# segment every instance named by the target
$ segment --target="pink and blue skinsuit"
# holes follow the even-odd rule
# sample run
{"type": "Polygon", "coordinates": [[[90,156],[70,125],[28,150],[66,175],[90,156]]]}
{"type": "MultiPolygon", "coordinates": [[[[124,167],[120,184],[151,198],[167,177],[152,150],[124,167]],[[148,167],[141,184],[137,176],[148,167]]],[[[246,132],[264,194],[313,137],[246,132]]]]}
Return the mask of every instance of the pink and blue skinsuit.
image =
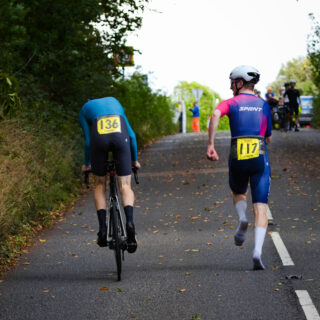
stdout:
{"type": "Polygon", "coordinates": [[[223,101],[219,105],[217,109],[221,111],[221,117],[225,115],[229,117],[232,140],[231,143],[231,150],[229,160],[229,182],[231,190],[236,194],[245,194],[247,191],[249,180],[250,182],[253,203],[267,203],[270,191],[271,171],[266,145],[264,139],[266,137],[270,137],[272,133],[271,128],[271,116],[269,104],[264,100],[252,94],[241,93],[233,98],[223,101]],[[237,153],[237,139],[254,138],[258,139],[260,145],[259,154],[254,158],[239,160],[237,153]]]}

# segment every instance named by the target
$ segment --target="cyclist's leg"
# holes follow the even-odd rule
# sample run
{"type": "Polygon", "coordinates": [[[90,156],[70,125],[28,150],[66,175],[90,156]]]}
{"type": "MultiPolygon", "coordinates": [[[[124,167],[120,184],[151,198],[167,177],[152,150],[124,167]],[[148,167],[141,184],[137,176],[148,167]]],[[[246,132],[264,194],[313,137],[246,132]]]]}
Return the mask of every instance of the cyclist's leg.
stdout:
{"type": "Polygon", "coordinates": [[[133,213],[134,197],[134,193],[131,187],[131,175],[127,176],[118,176],[118,183],[121,195],[122,201],[122,205],[123,205],[126,216],[127,223],[133,224],[133,213]]]}
{"type": "Polygon", "coordinates": [[[128,252],[131,253],[136,252],[137,244],[135,236],[135,229],[133,217],[134,194],[131,185],[131,170],[132,172],[131,160],[130,141],[125,122],[122,122],[122,134],[117,136],[117,140],[114,141],[115,150],[116,166],[116,170],[118,178],[118,183],[122,199],[124,210],[126,217],[126,225],[128,248],[128,252]]]}
{"type": "Polygon", "coordinates": [[[255,221],[254,225],[255,243],[253,254],[254,270],[261,270],[266,269],[262,262],[261,258],[264,241],[268,224],[267,211],[267,206],[270,188],[270,167],[267,153],[262,158],[260,155],[260,165],[257,161],[257,173],[251,176],[250,180],[255,221]]]}
{"type": "MultiPolygon", "coordinates": [[[[92,172],[95,176],[94,199],[99,225],[98,239],[97,242],[99,246],[107,246],[107,237],[106,214],[106,210],[107,206],[105,193],[106,191],[106,181],[107,167],[106,169],[107,152],[109,145],[109,139],[108,135],[100,135],[96,130],[92,129],[91,134],[91,145],[90,149],[91,159],[92,172]]],[[[94,124],[92,128],[97,128],[94,124]]]]}
{"type": "Polygon", "coordinates": [[[233,193],[233,199],[235,208],[239,218],[239,222],[234,238],[236,246],[241,246],[245,240],[245,237],[248,225],[248,221],[246,216],[247,202],[247,192],[249,177],[246,173],[245,167],[243,167],[243,163],[245,165],[247,164],[234,159],[229,159],[229,184],[231,189],[233,193]]]}
{"type": "Polygon", "coordinates": [[[118,182],[121,195],[122,199],[122,202],[124,209],[126,217],[126,221],[127,241],[128,247],[127,249],[129,253],[132,253],[136,251],[137,247],[137,243],[135,235],[135,229],[133,217],[134,195],[134,193],[131,187],[131,175],[129,176],[118,176],[118,182]]]}
{"type": "Polygon", "coordinates": [[[95,179],[94,196],[95,206],[97,210],[106,210],[107,206],[106,193],[106,176],[101,176],[103,177],[97,176],[96,175],[95,179]]]}

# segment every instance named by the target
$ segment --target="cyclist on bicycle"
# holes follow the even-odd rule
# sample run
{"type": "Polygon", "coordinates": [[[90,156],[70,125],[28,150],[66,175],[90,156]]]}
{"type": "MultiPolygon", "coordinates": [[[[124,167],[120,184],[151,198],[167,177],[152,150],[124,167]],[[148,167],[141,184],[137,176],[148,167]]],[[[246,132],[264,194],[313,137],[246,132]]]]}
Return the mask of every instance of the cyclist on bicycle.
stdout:
{"type": "Polygon", "coordinates": [[[131,174],[132,166],[139,169],[140,165],[137,159],[137,147],[136,138],[126,116],[123,108],[117,99],[109,96],[104,98],[89,100],[82,108],[79,114],[79,120],[84,134],[85,142],[84,152],[85,156],[84,164],[82,166],[82,172],[91,170],[96,177],[95,181],[94,198],[99,224],[98,240],[97,241],[98,245],[102,247],[107,246],[107,233],[106,216],[107,202],[105,194],[106,190],[107,159],[109,151],[112,151],[116,162],[116,171],[118,178],[118,182],[125,214],[126,216],[126,224],[128,248],[129,253],[135,252],[137,248],[137,242],[135,236],[135,229],[133,217],[134,194],[131,185],[131,174]]]}
{"type": "Polygon", "coordinates": [[[254,85],[259,82],[260,74],[256,69],[250,66],[239,66],[230,73],[231,89],[235,97],[221,102],[214,112],[210,121],[208,145],[207,150],[207,159],[214,161],[219,160],[219,156],[214,147],[214,139],[220,118],[225,115],[229,116],[232,140],[231,141],[231,150],[229,158],[229,184],[233,194],[233,198],[236,211],[239,217],[239,224],[234,238],[236,246],[241,246],[244,241],[248,225],[248,221],[246,216],[248,183],[250,182],[255,221],[254,226],[255,242],[253,254],[253,262],[254,270],[261,270],[265,269],[261,259],[262,249],[268,223],[267,214],[267,206],[270,187],[270,166],[267,152],[266,145],[271,142],[271,120],[270,107],[266,101],[254,95],[254,85]]]}

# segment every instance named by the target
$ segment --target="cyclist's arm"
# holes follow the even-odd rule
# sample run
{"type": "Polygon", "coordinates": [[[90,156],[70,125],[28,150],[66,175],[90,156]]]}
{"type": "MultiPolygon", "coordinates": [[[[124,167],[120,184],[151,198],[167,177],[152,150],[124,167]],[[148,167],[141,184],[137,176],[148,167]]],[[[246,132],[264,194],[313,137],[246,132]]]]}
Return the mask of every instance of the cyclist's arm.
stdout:
{"type": "Polygon", "coordinates": [[[123,115],[126,122],[127,127],[130,139],[131,154],[131,158],[133,162],[137,162],[137,145],[136,136],[132,128],[131,127],[129,122],[126,116],[124,115],[123,115]]]}
{"type": "Polygon", "coordinates": [[[79,121],[83,131],[85,141],[84,150],[84,156],[85,154],[84,160],[84,164],[85,166],[89,166],[91,165],[90,158],[90,128],[88,123],[84,115],[84,112],[81,110],[79,114],[79,121]]]}
{"type": "Polygon", "coordinates": [[[211,160],[212,161],[218,161],[219,159],[218,153],[216,151],[214,147],[214,140],[219,122],[221,115],[221,111],[217,109],[216,109],[213,114],[210,121],[209,128],[208,138],[207,155],[207,159],[211,160]]]}
{"type": "Polygon", "coordinates": [[[209,128],[209,134],[208,145],[210,145],[214,146],[214,140],[219,122],[221,117],[221,111],[217,109],[213,112],[213,114],[210,121],[209,128]]]}

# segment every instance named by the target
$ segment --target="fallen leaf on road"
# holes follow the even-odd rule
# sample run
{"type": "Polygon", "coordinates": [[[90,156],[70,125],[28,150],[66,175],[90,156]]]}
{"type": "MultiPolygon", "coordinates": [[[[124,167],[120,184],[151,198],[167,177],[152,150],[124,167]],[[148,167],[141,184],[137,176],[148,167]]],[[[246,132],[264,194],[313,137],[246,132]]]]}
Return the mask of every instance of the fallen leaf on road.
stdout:
{"type": "Polygon", "coordinates": [[[103,287],[101,287],[100,290],[104,290],[105,291],[109,290],[109,288],[105,286],[103,287]]]}
{"type": "Polygon", "coordinates": [[[159,232],[159,231],[160,230],[156,230],[152,232],[155,234],[159,232]]]}
{"type": "Polygon", "coordinates": [[[119,287],[117,289],[118,292],[123,292],[123,289],[119,287]]]}
{"type": "Polygon", "coordinates": [[[200,252],[200,250],[198,249],[193,249],[190,251],[195,252],[200,252]]]}
{"type": "Polygon", "coordinates": [[[40,242],[43,243],[47,241],[43,239],[39,239],[40,242]]]}
{"type": "Polygon", "coordinates": [[[213,243],[212,242],[208,242],[207,245],[213,245],[213,243]]]}
{"type": "Polygon", "coordinates": [[[23,265],[30,265],[30,262],[24,262],[23,265]]]}
{"type": "Polygon", "coordinates": [[[191,215],[190,218],[192,220],[196,220],[201,218],[197,216],[192,217],[191,215]]]}
{"type": "Polygon", "coordinates": [[[186,291],[186,289],[184,287],[183,289],[179,289],[179,292],[182,293],[186,291]]]}
{"type": "Polygon", "coordinates": [[[46,289],[41,291],[44,293],[48,293],[49,291],[49,289],[46,289]]]}

